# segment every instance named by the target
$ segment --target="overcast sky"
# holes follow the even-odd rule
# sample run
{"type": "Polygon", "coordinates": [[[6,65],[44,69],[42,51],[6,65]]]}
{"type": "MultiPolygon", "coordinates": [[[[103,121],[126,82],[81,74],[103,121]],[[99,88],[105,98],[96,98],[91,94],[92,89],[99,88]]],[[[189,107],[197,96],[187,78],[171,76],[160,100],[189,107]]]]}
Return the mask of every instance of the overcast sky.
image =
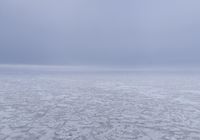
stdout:
{"type": "Polygon", "coordinates": [[[0,0],[0,63],[29,64],[77,64],[86,65],[90,64],[99,65],[152,65],[191,64],[198,65],[200,61],[200,0],[0,0]]]}

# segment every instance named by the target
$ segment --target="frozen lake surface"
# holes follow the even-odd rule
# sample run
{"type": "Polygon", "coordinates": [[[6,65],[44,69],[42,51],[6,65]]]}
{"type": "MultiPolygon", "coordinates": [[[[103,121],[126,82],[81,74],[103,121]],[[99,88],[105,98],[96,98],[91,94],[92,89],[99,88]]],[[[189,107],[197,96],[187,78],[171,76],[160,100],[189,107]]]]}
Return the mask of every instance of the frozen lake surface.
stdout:
{"type": "Polygon", "coordinates": [[[170,71],[166,72],[162,71],[120,71],[104,70],[100,71],[94,70],[74,70],[71,68],[43,67],[13,66],[0,66],[0,140],[200,140],[200,73],[196,72],[170,71]]]}

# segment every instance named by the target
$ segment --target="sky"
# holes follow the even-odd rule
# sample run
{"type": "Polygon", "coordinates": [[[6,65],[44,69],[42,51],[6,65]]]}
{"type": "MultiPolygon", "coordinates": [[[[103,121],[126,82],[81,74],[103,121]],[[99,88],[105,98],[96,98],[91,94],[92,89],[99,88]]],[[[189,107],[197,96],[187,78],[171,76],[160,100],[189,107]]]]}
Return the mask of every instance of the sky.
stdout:
{"type": "Polygon", "coordinates": [[[200,0],[0,0],[0,64],[50,64],[81,65],[128,65],[132,66],[139,65],[199,65],[200,59],[200,14],[200,0]]]}

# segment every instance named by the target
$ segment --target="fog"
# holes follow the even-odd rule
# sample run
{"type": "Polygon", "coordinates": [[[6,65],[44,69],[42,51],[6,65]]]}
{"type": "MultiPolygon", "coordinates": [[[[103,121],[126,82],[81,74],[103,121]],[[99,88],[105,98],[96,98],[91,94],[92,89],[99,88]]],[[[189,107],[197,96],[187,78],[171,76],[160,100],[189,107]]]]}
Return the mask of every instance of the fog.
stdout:
{"type": "Polygon", "coordinates": [[[31,0],[0,0],[0,63],[5,64],[37,64],[94,65],[129,65],[127,66],[144,65],[198,65],[200,61],[199,48],[200,42],[199,38],[200,34],[200,8],[199,10],[200,0],[194,0],[126,0],[124,1],[118,0],[31,0]]]}

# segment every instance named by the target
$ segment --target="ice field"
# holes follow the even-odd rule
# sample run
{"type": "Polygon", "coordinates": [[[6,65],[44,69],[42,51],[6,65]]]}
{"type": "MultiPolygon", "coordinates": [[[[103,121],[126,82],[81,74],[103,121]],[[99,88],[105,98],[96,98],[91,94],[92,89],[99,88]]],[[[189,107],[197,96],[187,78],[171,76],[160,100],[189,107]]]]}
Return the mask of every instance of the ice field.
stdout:
{"type": "Polygon", "coordinates": [[[0,66],[0,140],[200,140],[200,73],[196,71],[187,72],[181,71],[140,71],[136,70],[130,71],[122,70],[116,71],[108,70],[76,70],[64,68],[47,67],[9,66],[0,66]]]}

